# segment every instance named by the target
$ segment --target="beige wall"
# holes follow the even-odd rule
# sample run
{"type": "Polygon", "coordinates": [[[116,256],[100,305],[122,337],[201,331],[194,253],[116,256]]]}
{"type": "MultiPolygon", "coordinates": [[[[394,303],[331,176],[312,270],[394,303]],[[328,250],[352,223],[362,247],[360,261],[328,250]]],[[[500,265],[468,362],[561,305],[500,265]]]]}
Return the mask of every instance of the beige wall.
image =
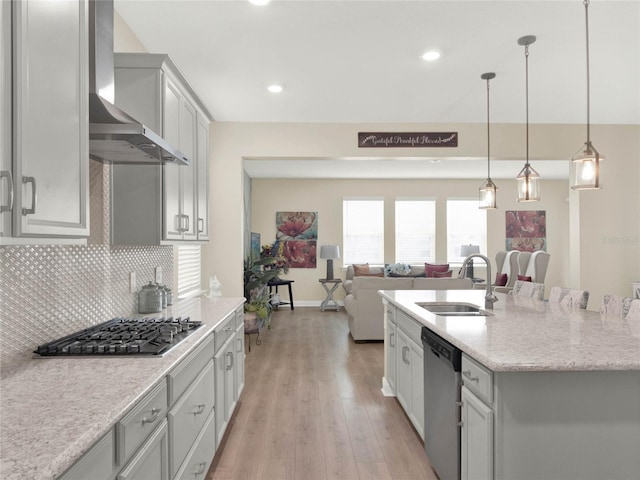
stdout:
{"type": "MultiPolygon", "coordinates": [[[[436,261],[446,264],[446,198],[477,198],[477,190],[482,180],[334,180],[330,179],[301,180],[253,179],[252,184],[252,231],[260,233],[263,244],[273,242],[275,238],[275,211],[317,211],[319,224],[318,245],[333,244],[342,245],[342,198],[352,196],[371,196],[385,198],[385,263],[395,263],[394,224],[394,202],[396,198],[419,197],[435,199],[437,204],[436,227],[437,232],[436,261]]],[[[544,185],[544,198],[532,208],[547,211],[548,250],[552,257],[547,277],[547,285],[566,284],[564,276],[568,266],[563,253],[567,249],[568,219],[567,185],[565,181],[547,181],[544,185]]],[[[498,181],[500,209],[487,212],[488,224],[488,254],[493,261],[496,251],[505,249],[505,210],[521,210],[530,208],[515,201],[515,181],[498,181]]],[[[317,269],[291,269],[285,278],[295,280],[294,298],[302,305],[316,303],[324,299],[324,292],[317,279],[325,277],[326,261],[318,258],[317,269]]],[[[337,259],[334,263],[335,274],[344,279],[343,263],[337,259]]],[[[338,288],[336,298],[343,298],[343,290],[338,288]]],[[[476,268],[477,276],[483,276],[482,268],[476,268]]]]}
{"type": "MultiPolygon", "coordinates": [[[[605,189],[595,192],[571,193],[567,182],[542,181],[542,202],[523,207],[512,201],[512,181],[499,181],[500,209],[489,214],[489,231],[498,233],[489,240],[489,254],[502,247],[504,232],[504,209],[545,209],[553,225],[549,230],[549,247],[552,257],[547,283],[586,288],[593,294],[589,309],[596,309],[603,293],[630,295],[632,281],[640,278],[640,214],[637,209],[640,204],[640,126],[596,126],[592,129],[592,141],[608,158],[601,168],[605,189]]],[[[277,157],[286,158],[333,158],[378,155],[370,149],[357,149],[357,131],[459,131],[460,144],[457,149],[428,149],[429,156],[466,156],[482,158],[486,150],[486,126],[479,124],[302,124],[214,122],[211,126],[211,213],[212,239],[205,248],[203,279],[215,274],[223,284],[225,295],[242,295],[241,267],[243,259],[243,202],[242,198],[243,158],[277,157]]],[[[530,125],[530,157],[532,162],[547,159],[569,158],[585,140],[584,125],[530,125]]],[[[522,125],[493,125],[492,130],[492,152],[496,159],[523,159],[524,129],[522,125]]],[[[266,239],[273,226],[274,212],[279,209],[313,210],[310,197],[307,193],[285,200],[279,196],[292,193],[289,188],[277,188],[267,226],[253,212],[253,227],[266,239]]],[[[296,297],[318,299],[317,272],[303,274],[294,269],[292,275],[305,275],[296,284],[296,297]]],[[[317,200],[320,222],[320,242],[340,240],[341,234],[322,231],[326,205],[336,208],[335,199],[325,193],[317,200]]],[[[384,149],[387,156],[426,155],[422,150],[384,149]]],[[[473,180],[467,187],[473,197],[478,182],[473,180]]],[[[266,180],[256,182],[255,197],[260,196],[260,184],[268,184],[266,180]]],[[[447,182],[443,182],[442,195],[446,195],[447,182]]]]}

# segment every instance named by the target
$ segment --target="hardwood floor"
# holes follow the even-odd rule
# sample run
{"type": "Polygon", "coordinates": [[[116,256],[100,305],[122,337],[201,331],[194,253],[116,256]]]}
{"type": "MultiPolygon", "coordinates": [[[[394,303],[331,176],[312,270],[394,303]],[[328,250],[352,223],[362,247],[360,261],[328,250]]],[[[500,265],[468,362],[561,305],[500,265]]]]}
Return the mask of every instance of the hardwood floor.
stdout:
{"type": "Polygon", "coordinates": [[[294,311],[281,307],[272,317],[273,329],[262,331],[262,345],[256,347],[254,334],[250,353],[247,348],[245,371],[245,387],[234,416],[206,480],[263,479],[267,480],[310,479],[420,479],[437,480],[431,469],[421,441],[396,399],[382,396],[381,379],[383,375],[383,343],[356,344],[349,336],[345,312],[323,312],[318,308],[299,308],[294,311]]]}

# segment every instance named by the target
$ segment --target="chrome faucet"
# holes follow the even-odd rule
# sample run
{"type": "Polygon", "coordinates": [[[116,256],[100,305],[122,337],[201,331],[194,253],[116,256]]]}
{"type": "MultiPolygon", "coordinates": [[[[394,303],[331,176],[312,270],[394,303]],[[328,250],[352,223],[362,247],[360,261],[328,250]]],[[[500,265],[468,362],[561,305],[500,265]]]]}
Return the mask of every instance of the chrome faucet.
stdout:
{"type": "Polygon", "coordinates": [[[474,258],[476,257],[480,258],[484,260],[487,266],[486,294],[485,297],[485,309],[493,309],[493,304],[498,301],[498,298],[493,294],[491,282],[492,277],[491,270],[491,263],[487,257],[479,253],[473,253],[465,258],[462,264],[461,272],[459,276],[462,277],[466,269],[467,264],[474,258]]]}

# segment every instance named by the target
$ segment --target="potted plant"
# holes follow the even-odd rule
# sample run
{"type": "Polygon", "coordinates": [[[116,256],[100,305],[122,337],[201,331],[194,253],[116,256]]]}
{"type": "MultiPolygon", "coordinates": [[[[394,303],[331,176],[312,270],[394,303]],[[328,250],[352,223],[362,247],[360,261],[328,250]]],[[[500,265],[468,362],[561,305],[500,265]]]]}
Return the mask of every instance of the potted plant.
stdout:
{"type": "Polygon", "coordinates": [[[268,257],[253,261],[249,259],[245,260],[244,269],[244,293],[246,300],[244,307],[246,324],[254,324],[244,331],[250,330],[256,332],[265,325],[270,329],[270,316],[272,308],[269,297],[268,282],[280,273],[279,269],[271,268],[265,268],[276,263],[275,257],[268,257]]]}

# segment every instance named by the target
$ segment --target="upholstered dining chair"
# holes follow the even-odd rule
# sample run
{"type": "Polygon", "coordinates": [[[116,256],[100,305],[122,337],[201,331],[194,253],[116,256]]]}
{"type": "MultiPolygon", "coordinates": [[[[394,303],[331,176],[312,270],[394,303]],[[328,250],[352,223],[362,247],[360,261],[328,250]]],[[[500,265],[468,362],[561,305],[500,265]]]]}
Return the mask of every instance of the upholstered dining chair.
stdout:
{"type": "Polygon", "coordinates": [[[582,309],[586,309],[590,293],[586,290],[572,289],[556,286],[551,288],[548,300],[551,303],[555,303],[572,308],[582,309]]]}
{"type": "Polygon", "coordinates": [[[540,283],[523,281],[517,280],[514,284],[512,291],[510,293],[515,296],[532,298],[538,300],[543,300],[544,294],[544,284],[540,283]]]}
{"type": "Polygon", "coordinates": [[[600,308],[600,313],[604,315],[617,317],[629,320],[640,321],[640,300],[632,297],[624,297],[619,295],[607,294],[603,296],[600,308]]]}

